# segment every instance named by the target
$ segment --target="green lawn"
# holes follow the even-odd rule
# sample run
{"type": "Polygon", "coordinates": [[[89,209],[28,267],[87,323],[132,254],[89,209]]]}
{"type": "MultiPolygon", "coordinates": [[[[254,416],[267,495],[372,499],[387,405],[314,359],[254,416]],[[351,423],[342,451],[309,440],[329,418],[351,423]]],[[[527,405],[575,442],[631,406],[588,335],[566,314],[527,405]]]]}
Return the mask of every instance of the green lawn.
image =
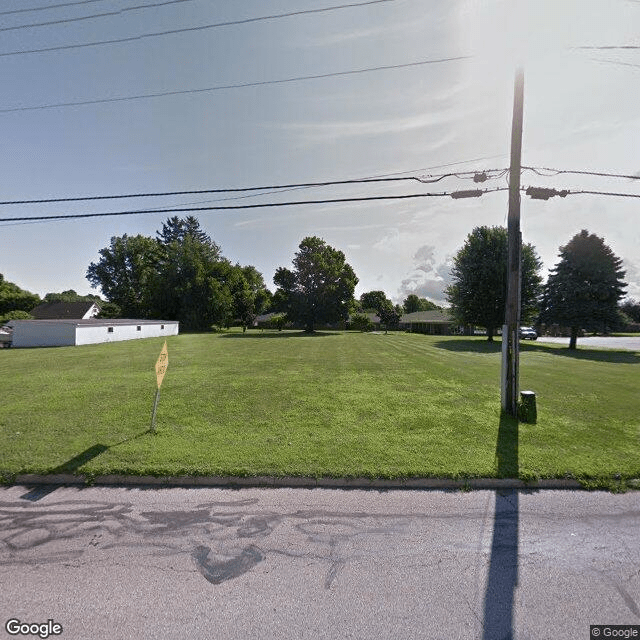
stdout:
{"type": "Polygon", "coordinates": [[[439,337],[400,333],[386,335],[339,332],[309,336],[294,332],[232,332],[225,334],[181,335],[168,339],[169,363],[158,406],[156,434],[148,433],[155,390],[154,365],[164,341],[155,339],[79,347],[0,351],[1,402],[0,407],[0,471],[6,475],[29,472],[73,471],[82,474],[129,473],[139,475],[269,475],[394,477],[407,476],[486,477],[576,477],[606,484],[619,473],[621,479],[640,476],[640,353],[581,349],[571,353],[564,347],[534,343],[521,345],[521,388],[537,392],[539,422],[531,426],[500,416],[500,341],[490,345],[484,338],[439,337]]]}

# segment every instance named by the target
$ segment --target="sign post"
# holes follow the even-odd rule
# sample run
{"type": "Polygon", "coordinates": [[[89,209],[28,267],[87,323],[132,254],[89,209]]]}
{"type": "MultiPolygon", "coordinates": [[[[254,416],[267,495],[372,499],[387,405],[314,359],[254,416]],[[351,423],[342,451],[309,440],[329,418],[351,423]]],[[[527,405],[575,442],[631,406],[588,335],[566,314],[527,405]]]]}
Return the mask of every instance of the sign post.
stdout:
{"type": "Polygon", "coordinates": [[[168,353],[166,340],[155,365],[157,381],[157,387],[152,415],[151,428],[151,432],[155,433],[155,425],[156,413],[160,395],[160,390],[168,365],[168,353]]]}

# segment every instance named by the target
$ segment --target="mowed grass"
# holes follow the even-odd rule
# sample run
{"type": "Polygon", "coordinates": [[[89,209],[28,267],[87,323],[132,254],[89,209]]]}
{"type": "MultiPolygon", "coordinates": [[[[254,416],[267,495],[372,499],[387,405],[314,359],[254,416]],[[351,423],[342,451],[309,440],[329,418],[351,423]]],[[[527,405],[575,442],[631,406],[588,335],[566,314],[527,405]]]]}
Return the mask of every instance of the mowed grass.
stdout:
{"type": "Polygon", "coordinates": [[[155,389],[155,364],[164,340],[152,339],[79,347],[0,351],[1,399],[0,410],[0,471],[6,476],[29,472],[72,472],[88,475],[119,473],[142,475],[268,475],[374,477],[574,477],[606,483],[612,478],[640,477],[640,353],[581,349],[573,353],[558,345],[522,344],[520,387],[537,392],[538,424],[519,424],[500,415],[500,341],[490,345],[484,338],[440,337],[401,333],[392,334],[265,332],[220,334],[182,335],[168,339],[169,365],[159,399],[156,434],[149,432],[155,389]]]}

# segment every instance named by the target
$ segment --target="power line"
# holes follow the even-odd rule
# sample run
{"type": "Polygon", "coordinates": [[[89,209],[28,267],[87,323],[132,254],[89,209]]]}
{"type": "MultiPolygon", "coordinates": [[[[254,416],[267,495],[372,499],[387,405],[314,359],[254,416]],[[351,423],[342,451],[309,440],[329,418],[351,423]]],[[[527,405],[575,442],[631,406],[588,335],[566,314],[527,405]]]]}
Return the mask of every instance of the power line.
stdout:
{"type": "MultiPolygon", "coordinates": [[[[125,43],[163,36],[207,30],[256,22],[331,11],[365,6],[369,5],[396,1],[394,0],[369,0],[365,2],[345,4],[328,7],[283,13],[209,24],[150,33],[122,38],[67,45],[0,53],[0,57],[49,52],[125,43]]],[[[40,25],[24,25],[28,26],[42,26],[40,25]]]]}
{"type": "Polygon", "coordinates": [[[574,47],[574,49],[583,50],[636,50],[640,49],[640,45],[606,45],[602,46],[584,46],[574,47]]]}
{"type": "Polygon", "coordinates": [[[590,190],[571,190],[565,189],[561,190],[557,190],[553,188],[537,187],[530,186],[520,189],[533,199],[542,200],[549,200],[550,198],[558,196],[564,198],[569,195],[579,195],[583,194],[608,196],[615,197],[621,197],[640,198],[640,194],[635,194],[615,192],[609,192],[590,190]]]}
{"type": "Polygon", "coordinates": [[[351,70],[270,80],[249,82],[225,85],[219,85],[206,88],[172,91],[121,97],[90,100],[22,107],[0,109],[0,114],[5,113],[49,109],[76,106],[111,103],[154,98],[179,95],[203,93],[268,85],[290,83],[307,80],[313,80],[367,73],[371,72],[397,69],[464,60],[473,56],[459,56],[448,58],[425,60],[393,65],[388,65],[351,70]]]}
{"type": "Polygon", "coordinates": [[[105,0],[79,0],[74,2],[68,2],[60,4],[54,5],[50,5],[32,8],[28,8],[9,10],[4,11],[0,12],[0,16],[21,13],[34,12],[65,7],[87,4],[104,1],[105,0]]]}
{"type": "MultiPolygon", "coordinates": [[[[72,18],[61,19],[44,22],[0,28],[0,32],[11,31],[37,27],[48,26],[82,21],[100,18],[117,16],[127,12],[151,8],[155,8],[168,5],[195,1],[193,0],[165,0],[163,1],[150,4],[134,6],[112,11],[72,18]]],[[[0,12],[0,16],[8,14],[35,10],[20,10],[4,12],[0,12]]],[[[57,5],[62,7],[80,3],[70,3],[63,5],[57,5]]],[[[49,7],[41,7],[40,10],[46,8],[53,8],[54,6],[49,7]]],[[[100,0],[90,0],[93,1],[102,1],[100,0]]]]}
{"type": "Polygon", "coordinates": [[[539,167],[523,166],[522,169],[530,170],[539,175],[545,177],[552,177],[561,174],[568,174],[587,175],[603,177],[625,178],[628,179],[636,180],[640,179],[640,175],[633,175],[612,173],[581,170],[567,170],[544,167],[539,167]],[[553,172],[550,174],[544,174],[540,171],[548,171],[553,172]]]}
{"type": "Polygon", "coordinates": [[[413,180],[423,182],[417,178],[413,176],[409,177],[395,177],[367,178],[333,181],[299,183],[276,185],[259,186],[232,188],[192,190],[165,192],[124,194],[97,196],[89,196],[43,199],[8,201],[0,201],[0,205],[16,205],[84,201],[152,197],[161,197],[183,195],[191,195],[221,193],[232,193],[256,191],[301,188],[383,182],[393,182],[413,180]]]}
{"type": "Polygon", "coordinates": [[[621,193],[615,192],[607,192],[588,190],[581,190],[577,191],[569,191],[569,195],[577,195],[582,194],[597,195],[617,197],[621,197],[640,198],[640,194],[621,193]]]}
{"type": "Polygon", "coordinates": [[[591,60],[596,61],[602,63],[612,64],[622,66],[636,68],[640,68],[640,64],[627,63],[622,61],[604,59],[596,58],[591,58],[591,60]]]}
{"type": "Polygon", "coordinates": [[[136,215],[152,213],[180,213],[221,210],[235,210],[319,204],[395,200],[430,197],[476,197],[488,193],[507,190],[507,188],[499,187],[494,189],[478,190],[471,192],[451,192],[408,194],[385,196],[371,196],[282,202],[259,203],[244,205],[228,205],[220,206],[149,209],[114,212],[71,214],[58,214],[38,216],[30,216],[7,218],[0,218],[0,222],[16,222],[73,219],[101,217],[136,215]]]}

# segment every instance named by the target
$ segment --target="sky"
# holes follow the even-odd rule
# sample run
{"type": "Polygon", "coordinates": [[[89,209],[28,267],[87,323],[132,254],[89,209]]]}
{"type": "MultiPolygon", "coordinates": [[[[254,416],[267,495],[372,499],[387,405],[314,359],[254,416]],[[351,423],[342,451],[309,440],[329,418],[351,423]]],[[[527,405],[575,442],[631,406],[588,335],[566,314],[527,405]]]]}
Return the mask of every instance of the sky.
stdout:
{"type": "MultiPolygon", "coordinates": [[[[424,194],[507,187],[515,71],[520,66],[524,72],[523,167],[521,185],[640,195],[640,8],[639,0],[351,0],[5,0],[0,7],[0,116],[2,201],[9,201],[238,188],[347,180],[386,176],[408,180],[277,190],[0,206],[0,218],[132,211],[147,208],[194,207],[424,194]],[[545,169],[618,174],[627,178],[557,172],[545,169]],[[484,171],[495,177],[480,184],[472,177],[484,171]]],[[[465,200],[442,196],[195,212],[203,228],[233,263],[256,266],[272,291],[275,269],[289,266],[303,237],[316,235],[343,252],[359,279],[355,294],[381,289],[397,303],[413,292],[443,305],[452,258],[476,225],[506,225],[508,192],[503,189],[465,200]]],[[[154,235],[173,212],[42,221],[0,222],[0,272],[8,280],[38,294],[73,289],[82,294],[97,293],[86,279],[86,270],[114,235],[154,235]]],[[[558,262],[558,249],[583,228],[603,238],[625,265],[628,297],[640,299],[640,198],[575,193],[542,201],[521,194],[522,241],[535,245],[546,272],[558,262]]]]}

